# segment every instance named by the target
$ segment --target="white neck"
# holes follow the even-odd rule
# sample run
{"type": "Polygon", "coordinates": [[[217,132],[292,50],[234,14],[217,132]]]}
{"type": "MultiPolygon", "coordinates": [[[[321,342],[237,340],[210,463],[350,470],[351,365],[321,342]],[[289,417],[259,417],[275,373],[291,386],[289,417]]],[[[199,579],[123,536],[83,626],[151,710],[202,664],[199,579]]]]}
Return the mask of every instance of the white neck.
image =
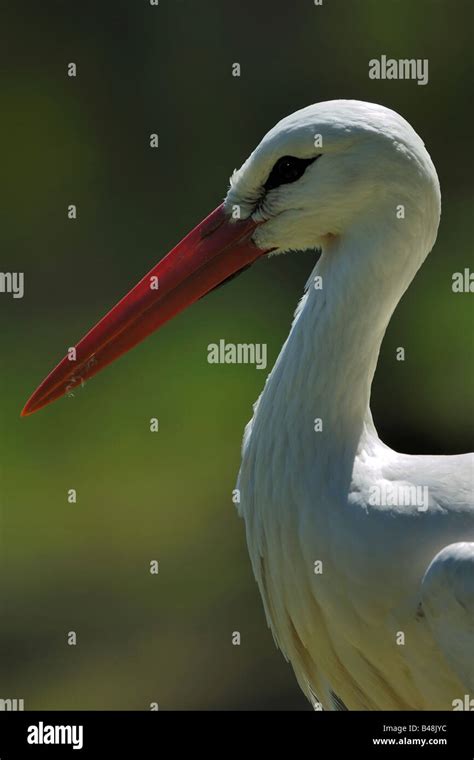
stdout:
{"type": "MultiPolygon", "coordinates": [[[[378,441],[369,406],[371,385],[384,333],[395,308],[432,245],[432,237],[416,235],[402,220],[395,220],[390,230],[377,231],[360,225],[354,228],[351,236],[334,240],[324,251],[311,276],[308,289],[300,304],[289,336],[270,376],[259,404],[253,424],[277,425],[271,415],[283,415],[288,427],[285,433],[296,450],[295,456],[310,456],[311,460],[337,456],[342,466],[345,459],[349,469],[362,439],[378,441]],[[322,290],[314,289],[314,276],[322,276],[322,290]],[[317,417],[322,420],[323,432],[315,432],[314,421],[317,417]]],[[[276,435],[282,435],[280,419],[280,430],[274,429],[276,435]]]]}

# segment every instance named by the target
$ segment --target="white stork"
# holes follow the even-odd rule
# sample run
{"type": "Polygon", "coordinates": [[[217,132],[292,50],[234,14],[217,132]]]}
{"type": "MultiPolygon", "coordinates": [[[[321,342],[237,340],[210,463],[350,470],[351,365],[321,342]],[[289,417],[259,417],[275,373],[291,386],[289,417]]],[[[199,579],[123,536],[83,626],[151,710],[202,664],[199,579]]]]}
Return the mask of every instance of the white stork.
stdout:
{"type": "Polygon", "coordinates": [[[32,413],[99,371],[177,313],[264,254],[312,248],[321,250],[288,336],[246,428],[238,484],[250,556],[268,620],[278,646],[291,663],[301,688],[316,708],[378,710],[447,709],[474,692],[474,524],[472,455],[415,456],[396,453],[378,438],[369,407],[371,385],[383,336],[395,307],[435,242],[440,215],[440,191],[436,171],[421,139],[402,117],[383,106],[339,99],[306,107],[277,123],[233,177],[225,201],[153,268],[77,345],[48,376],[28,402],[22,414],[32,413]]]}

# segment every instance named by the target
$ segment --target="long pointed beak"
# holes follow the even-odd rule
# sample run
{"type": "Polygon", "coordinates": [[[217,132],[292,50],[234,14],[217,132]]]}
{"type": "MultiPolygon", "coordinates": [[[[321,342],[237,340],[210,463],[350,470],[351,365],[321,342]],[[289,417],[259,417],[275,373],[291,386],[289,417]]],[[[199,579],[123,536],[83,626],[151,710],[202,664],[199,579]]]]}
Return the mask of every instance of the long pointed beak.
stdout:
{"type": "Polygon", "coordinates": [[[76,344],[43,381],[29,399],[22,412],[22,417],[31,414],[83,383],[137,344],[159,327],[225,280],[252,263],[265,252],[258,248],[251,239],[257,223],[251,219],[231,221],[221,204],[179,243],[76,344]]]}

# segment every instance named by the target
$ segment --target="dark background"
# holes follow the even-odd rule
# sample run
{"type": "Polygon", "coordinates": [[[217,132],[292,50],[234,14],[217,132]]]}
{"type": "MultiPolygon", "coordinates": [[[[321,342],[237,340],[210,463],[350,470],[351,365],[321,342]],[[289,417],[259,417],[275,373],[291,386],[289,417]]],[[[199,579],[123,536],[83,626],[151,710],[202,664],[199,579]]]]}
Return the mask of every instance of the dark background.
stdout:
{"type": "Polygon", "coordinates": [[[207,344],[218,341],[267,343],[271,365],[279,351],[315,256],[307,252],[259,262],[252,270],[194,306],[76,394],[25,420],[18,417],[26,398],[67,349],[175,243],[225,196],[229,176],[275,122],[290,112],[317,101],[345,97],[379,102],[401,112],[422,136],[438,170],[443,194],[443,213],[437,245],[394,315],[385,339],[374,384],[372,407],[380,435],[393,448],[408,452],[455,453],[469,450],[472,413],[472,321],[468,294],[452,294],[451,275],[469,265],[472,237],[470,183],[472,172],[472,73],[466,68],[471,2],[422,0],[325,0],[321,8],[309,0],[161,0],[156,8],[146,0],[103,2],[9,2],[1,13],[1,204],[2,270],[25,272],[25,298],[0,294],[2,314],[1,421],[2,502],[0,698],[24,698],[26,709],[147,709],[153,700],[163,709],[309,709],[267,628],[245,548],[244,528],[230,499],[239,465],[241,434],[266,375],[251,366],[208,365],[207,344]],[[415,81],[373,81],[368,78],[368,60],[383,54],[393,58],[429,58],[429,85],[420,87],[415,81]],[[78,220],[66,219],[69,203],[78,204],[78,220]],[[149,433],[149,418],[159,417],[160,432],[149,433]],[[151,132],[159,133],[160,148],[148,148],[151,132]],[[152,558],[161,563],[158,577],[148,573],[152,558]],[[70,61],[79,67],[75,80],[65,74],[70,61]],[[77,504],[67,503],[67,489],[77,488],[77,504]],[[406,348],[405,363],[394,359],[397,346],[406,348]],[[77,631],[77,647],[66,645],[70,630],[77,631]],[[241,631],[241,647],[230,645],[234,630],[241,631]],[[230,75],[233,62],[242,64],[241,78],[230,75]]]}

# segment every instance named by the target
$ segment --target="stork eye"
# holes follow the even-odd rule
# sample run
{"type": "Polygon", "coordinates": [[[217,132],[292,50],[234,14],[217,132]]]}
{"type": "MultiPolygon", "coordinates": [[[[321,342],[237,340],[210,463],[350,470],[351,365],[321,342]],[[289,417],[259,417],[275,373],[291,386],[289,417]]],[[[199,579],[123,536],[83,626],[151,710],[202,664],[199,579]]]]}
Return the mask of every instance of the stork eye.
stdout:
{"type": "Polygon", "coordinates": [[[273,189],[282,184],[287,184],[292,183],[299,179],[304,173],[307,166],[313,163],[321,154],[308,159],[304,159],[291,156],[284,156],[277,160],[270,173],[264,187],[266,191],[273,189]]]}

